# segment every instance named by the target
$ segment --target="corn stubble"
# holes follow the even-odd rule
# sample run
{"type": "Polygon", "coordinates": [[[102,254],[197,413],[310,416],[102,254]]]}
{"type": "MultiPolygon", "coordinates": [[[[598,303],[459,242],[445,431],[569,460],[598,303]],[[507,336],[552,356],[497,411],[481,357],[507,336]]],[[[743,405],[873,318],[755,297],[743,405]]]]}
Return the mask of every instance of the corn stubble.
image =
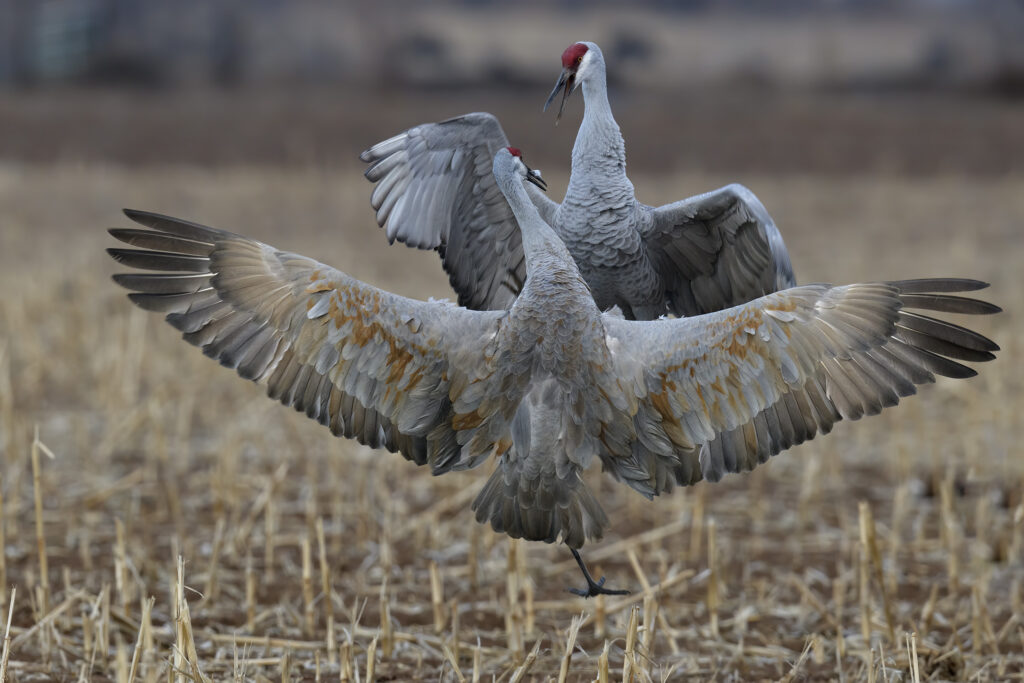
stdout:
{"type": "MultiPolygon", "coordinates": [[[[576,567],[563,548],[513,542],[473,523],[467,507],[485,471],[434,478],[397,458],[334,439],[202,358],[157,322],[141,319],[107,279],[101,226],[117,218],[114,190],[133,204],[167,209],[166,187],[177,187],[176,211],[292,247],[324,243],[324,226],[347,224],[321,258],[383,286],[445,296],[443,276],[431,255],[387,249],[364,209],[366,189],[359,175],[239,169],[229,172],[42,169],[0,170],[0,201],[14,207],[0,264],[0,437],[3,465],[0,483],[0,624],[4,625],[0,678],[23,680],[57,671],[65,680],[162,681],[245,680],[662,680],[691,679],[1004,680],[1024,672],[1024,465],[1016,447],[1024,434],[1017,400],[1023,381],[1020,317],[998,316],[983,330],[1003,346],[1005,356],[972,381],[927,387],[899,408],[782,455],[755,472],[648,503],[604,478],[593,483],[615,524],[609,537],[586,552],[593,570],[634,593],[585,602],[565,592],[576,567]],[[64,206],[87,207],[84,214],[64,215],[64,206]]],[[[984,251],[1019,262],[1024,250],[1007,226],[1024,214],[1024,182],[750,180],[780,215],[801,278],[846,280],[951,272],[993,280],[992,298],[1010,311],[1024,307],[1024,295],[977,249],[958,249],[957,225],[973,225],[984,251]],[[899,207],[905,231],[884,230],[886,208],[899,207]],[[828,207],[865,206],[861,217],[828,207]],[[881,254],[865,246],[883,240],[891,247],[881,254]]],[[[682,176],[664,182],[665,192],[715,185],[715,179],[682,176]]]]}

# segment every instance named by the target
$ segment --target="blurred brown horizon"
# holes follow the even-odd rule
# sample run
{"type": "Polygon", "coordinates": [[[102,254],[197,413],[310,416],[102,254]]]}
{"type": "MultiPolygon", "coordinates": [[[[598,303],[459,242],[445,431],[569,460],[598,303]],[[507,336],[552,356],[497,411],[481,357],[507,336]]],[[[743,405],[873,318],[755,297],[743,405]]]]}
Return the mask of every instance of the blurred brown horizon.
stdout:
{"type": "Polygon", "coordinates": [[[794,0],[767,9],[750,3],[646,2],[624,8],[603,2],[585,13],[574,2],[528,3],[512,8],[488,2],[400,3],[257,2],[177,3],[174,9],[149,1],[89,0],[9,1],[0,8],[0,128],[0,160],[14,162],[104,162],[134,165],[262,165],[360,167],[357,154],[377,141],[417,124],[474,111],[491,111],[535,166],[565,173],[583,101],[575,95],[560,125],[540,107],[559,70],[560,52],[575,39],[596,39],[606,54],[613,107],[625,137],[630,168],[646,172],[861,174],[866,173],[999,175],[1024,171],[1024,44],[1024,6],[1005,1],[838,2],[827,6],[794,0]]]}
{"type": "MultiPolygon", "coordinates": [[[[108,163],[133,165],[272,166],[362,169],[358,154],[371,145],[412,126],[473,111],[487,111],[497,116],[512,143],[523,149],[531,164],[549,173],[565,175],[583,104],[576,93],[557,127],[554,112],[541,112],[547,88],[507,90],[488,88],[455,92],[330,90],[322,88],[158,91],[58,88],[0,96],[0,129],[14,132],[0,137],[0,162],[57,163],[108,163]]],[[[644,173],[695,171],[717,174],[730,173],[957,175],[997,176],[1024,172],[1024,102],[965,98],[944,93],[891,94],[740,91],[713,89],[698,92],[654,93],[626,90],[612,93],[612,106],[625,138],[629,168],[644,173]]]]}

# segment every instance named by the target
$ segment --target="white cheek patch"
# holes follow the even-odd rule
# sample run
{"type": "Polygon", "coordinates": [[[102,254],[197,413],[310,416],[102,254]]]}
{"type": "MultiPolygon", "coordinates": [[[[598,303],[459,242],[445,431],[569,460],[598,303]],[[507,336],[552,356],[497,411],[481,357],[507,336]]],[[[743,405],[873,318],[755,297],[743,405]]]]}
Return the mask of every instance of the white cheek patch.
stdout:
{"type": "Polygon", "coordinates": [[[581,79],[586,77],[593,62],[593,53],[589,50],[584,54],[576,74],[577,88],[581,79]]]}

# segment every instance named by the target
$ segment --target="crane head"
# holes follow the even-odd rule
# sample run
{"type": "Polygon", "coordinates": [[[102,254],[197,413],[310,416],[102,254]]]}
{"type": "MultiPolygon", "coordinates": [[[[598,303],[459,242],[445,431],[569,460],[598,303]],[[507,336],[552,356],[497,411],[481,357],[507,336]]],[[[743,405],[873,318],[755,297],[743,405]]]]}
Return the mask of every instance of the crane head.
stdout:
{"type": "Polygon", "coordinates": [[[522,158],[522,154],[520,149],[509,145],[506,149],[519,163],[523,168],[525,179],[538,187],[543,191],[547,191],[547,185],[541,176],[540,171],[531,169],[527,166],[522,158]]]}
{"type": "Polygon", "coordinates": [[[564,109],[565,103],[571,93],[578,87],[580,80],[580,72],[590,51],[589,44],[578,42],[569,46],[563,53],[561,59],[563,68],[554,88],[547,99],[544,106],[545,111],[557,95],[560,89],[563,90],[563,96],[556,119],[556,125],[564,109]]]}

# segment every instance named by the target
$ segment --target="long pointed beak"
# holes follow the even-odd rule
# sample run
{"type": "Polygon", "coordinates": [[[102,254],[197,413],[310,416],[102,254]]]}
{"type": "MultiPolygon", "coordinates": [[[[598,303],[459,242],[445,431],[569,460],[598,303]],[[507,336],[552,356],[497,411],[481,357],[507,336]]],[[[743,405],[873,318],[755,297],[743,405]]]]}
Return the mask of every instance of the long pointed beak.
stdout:
{"type": "Polygon", "coordinates": [[[563,94],[558,113],[556,117],[556,126],[560,119],[567,99],[574,87],[575,83],[575,74],[568,69],[563,69],[554,87],[544,105],[543,111],[546,111],[557,95],[560,89],[564,87],[563,94]]]}
{"type": "Polygon", "coordinates": [[[527,173],[526,180],[537,186],[543,191],[547,192],[547,183],[541,176],[539,171],[533,170],[526,166],[527,173]]]}

